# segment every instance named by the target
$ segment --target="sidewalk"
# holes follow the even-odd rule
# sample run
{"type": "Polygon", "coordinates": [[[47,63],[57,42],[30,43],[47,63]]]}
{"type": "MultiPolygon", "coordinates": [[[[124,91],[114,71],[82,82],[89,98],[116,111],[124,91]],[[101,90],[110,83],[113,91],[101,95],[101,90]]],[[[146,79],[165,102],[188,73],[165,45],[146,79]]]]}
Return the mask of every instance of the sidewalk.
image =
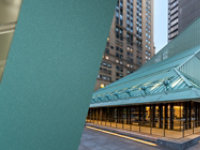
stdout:
{"type": "Polygon", "coordinates": [[[137,138],[143,140],[152,142],[164,147],[171,149],[178,150],[183,150],[192,146],[199,142],[200,138],[200,136],[199,134],[195,134],[188,136],[184,138],[175,139],[173,138],[169,138],[161,136],[152,135],[144,133],[131,131],[122,130],[122,129],[113,128],[105,126],[96,125],[89,123],[87,123],[86,126],[89,126],[98,128],[103,130],[108,131],[119,134],[124,135],[131,137],[137,138]]]}

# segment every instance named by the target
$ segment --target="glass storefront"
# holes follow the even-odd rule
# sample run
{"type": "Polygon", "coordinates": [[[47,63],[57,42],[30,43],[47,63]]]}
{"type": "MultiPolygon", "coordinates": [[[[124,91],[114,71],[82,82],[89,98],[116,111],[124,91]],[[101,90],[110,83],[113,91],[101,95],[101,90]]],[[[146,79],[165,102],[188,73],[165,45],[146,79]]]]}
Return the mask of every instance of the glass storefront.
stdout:
{"type": "Polygon", "coordinates": [[[138,126],[138,125],[156,128],[164,128],[170,130],[175,130],[180,131],[184,128],[184,129],[188,129],[192,128],[192,122],[196,121],[195,122],[195,126],[200,126],[200,104],[195,102],[182,102],[180,103],[156,104],[148,105],[139,105],[114,107],[94,108],[90,108],[89,112],[88,113],[88,119],[106,121],[130,125],[134,125],[138,126]]]}

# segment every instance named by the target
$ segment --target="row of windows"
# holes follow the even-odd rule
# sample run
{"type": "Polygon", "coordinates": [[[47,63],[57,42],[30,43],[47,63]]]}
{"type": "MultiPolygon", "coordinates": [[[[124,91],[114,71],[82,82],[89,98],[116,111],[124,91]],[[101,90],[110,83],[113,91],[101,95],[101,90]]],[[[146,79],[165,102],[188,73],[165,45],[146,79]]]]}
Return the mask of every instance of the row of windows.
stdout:
{"type": "Polygon", "coordinates": [[[123,77],[123,74],[121,73],[116,72],[116,76],[119,77],[123,77]]]}
{"type": "Polygon", "coordinates": [[[136,44],[138,47],[142,47],[142,40],[137,38],[136,40],[136,44]]]}
{"type": "Polygon", "coordinates": [[[122,29],[118,27],[116,27],[115,30],[116,38],[122,40],[123,40],[123,29],[122,29]]]}
{"type": "Polygon", "coordinates": [[[146,23],[146,28],[150,30],[151,29],[151,25],[147,22],[146,23]]]}
{"type": "Polygon", "coordinates": [[[127,35],[126,39],[128,44],[133,45],[133,34],[127,33],[127,35]]]}
{"type": "Polygon", "coordinates": [[[146,57],[145,55],[146,63],[149,59],[150,61],[151,55],[150,48],[147,48],[149,49],[145,51],[146,57]]]}
{"type": "Polygon", "coordinates": [[[148,28],[151,26],[147,27],[146,28],[146,32],[151,33],[151,29],[148,28]]]}
{"type": "Polygon", "coordinates": [[[131,32],[132,34],[133,32],[133,1],[127,1],[127,19],[126,24],[127,22],[127,28],[126,26],[127,31],[131,32]]]}
{"type": "Polygon", "coordinates": [[[177,17],[176,19],[171,22],[170,25],[173,26],[179,23],[177,22],[179,21],[177,17]]]}
{"type": "Polygon", "coordinates": [[[118,53],[116,53],[116,57],[122,59],[123,59],[123,55],[118,53]]]}
{"type": "Polygon", "coordinates": [[[145,47],[149,50],[152,48],[150,46],[146,44],[145,47]]]}
{"type": "Polygon", "coordinates": [[[102,60],[101,65],[105,67],[112,68],[112,64],[111,64],[107,62],[103,61],[102,60]]]}
{"type": "Polygon", "coordinates": [[[137,9],[136,15],[137,13],[136,18],[136,37],[138,38],[142,38],[142,0],[137,0],[137,7],[136,5],[137,9]]]}
{"type": "MultiPolygon", "coordinates": [[[[104,68],[100,67],[100,71],[105,73],[109,75],[113,74],[112,73],[112,71],[107,69],[108,68],[104,68]]],[[[119,72],[123,73],[123,71],[124,71],[122,66],[116,66],[116,71],[119,72]]],[[[104,75],[99,74],[98,78],[100,78],[106,80],[106,76],[104,75]]],[[[133,66],[134,65],[130,64],[127,63],[126,67],[131,68],[133,68],[133,66]]]]}
{"type": "Polygon", "coordinates": [[[129,56],[133,57],[133,53],[128,51],[127,52],[127,56],[129,56]]]}
{"type": "Polygon", "coordinates": [[[122,72],[123,72],[123,67],[119,66],[116,66],[116,70],[122,72]]]}
{"type": "Polygon", "coordinates": [[[106,69],[108,68],[104,68],[100,67],[100,70],[105,73],[111,75],[112,71],[111,73],[111,70],[106,69]]]}
{"type": "Polygon", "coordinates": [[[115,11],[116,17],[116,24],[120,24],[122,27],[123,23],[123,0],[118,1],[119,5],[116,6],[116,13],[115,11]]]}
{"type": "MultiPolygon", "coordinates": [[[[123,60],[123,55],[116,53],[117,60],[116,58],[115,62],[118,64],[123,65],[123,61],[122,58],[123,60]]],[[[105,62],[102,62],[101,65],[106,67],[110,68],[113,66],[111,64],[107,65],[109,64],[105,62]]],[[[126,61],[130,63],[133,63],[133,59],[131,58],[127,58],[126,61]],[[129,59],[130,59],[130,60],[129,61],[129,59]]],[[[109,56],[105,56],[105,59],[108,60],[110,59],[109,56]]]]}
{"type": "Polygon", "coordinates": [[[151,43],[150,39],[146,39],[146,44],[150,44],[151,43]]]}
{"type": "Polygon", "coordinates": [[[136,37],[140,38],[141,40],[142,36],[142,32],[138,31],[136,33],[136,37]]]}
{"type": "Polygon", "coordinates": [[[142,9],[142,0],[137,0],[137,7],[141,7],[142,9]]]}
{"type": "Polygon", "coordinates": [[[146,22],[150,24],[151,24],[151,21],[149,17],[146,17],[146,22]]]}
{"type": "Polygon", "coordinates": [[[121,27],[123,24],[123,17],[124,16],[120,15],[120,20],[118,16],[116,16],[116,24],[119,24],[121,27]]]}
{"type": "MultiPolygon", "coordinates": [[[[123,49],[117,46],[116,47],[116,57],[122,59],[123,57],[123,49]]],[[[127,56],[129,56],[133,57],[133,51],[131,47],[131,50],[128,46],[127,52],[127,56]]],[[[106,48],[105,50],[105,54],[109,54],[109,48],[106,48]]],[[[105,57],[106,57],[106,56],[105,55],[105,57]]]]}
{"type": "Polygon", "coordinates": [[[121,64],[122,66],[123,62],[117,59],[116,60],[115,59],[116,63],[121,64]]]}
{"type": "Polygon", "coordinates": [[[133,5],[132,5],[128,3],[127,4],[127,10],[133,11],[133,5]]]}
{"type": "Polygon", "coordinates": [[[171,3],[169,8],[172,9],[178,5],[178,0],[174,1],[173,3],[171,3]]]}
{"type": "Polygon", "coordinates": [[[133,65],[127,64],[126,66],[129,68],[133,68],[133,65]]]}
{"type": "Polygon", "coordinates": [[[152,36],[148,33],[146,33],[146,38],[150,39],[151,37],[152,36]]]}
{"type": "Polygon", "coordinates": [[[146,49],[145,54],[150,57],[151,56],[151,52],[147,50],[146,49]]]}
{"type": "Polygon", "coordinates": [[[116,47],[116,51],[121,52],[119,53],[123,53],[123,49],[117,46],[116,47]]]}
{"type": "Polygon", "coordinates": [[[97,77],[98,79],[102,79],[107,81],[111,81],[112,78],[108,76],[99,74],[97,77]]]}
{"type": "Polygon", "coordinates": [[[170,17],[170,20],[173,20],[178,17],[178,12],[174,14],[168,17],[170,17]]]}
{"type": "Polygon", "coordinates": [[[127,47],[127,51],[132,52],[133,52],[133,48],[132,48],[128,46],[127,47]]]}
{"type": "Polygon", "coordinates": [[[171,16],[172,15],[177,12],[178,12],[178,9],[180,8],[177,7],[173,8],[170,12],[171,16]]]}
{"type": "Polygon", "coordinates": [[[126,59],[128,63],[132,64],[134,60],[132,59],[134,58],[127,57],[126,59]]]}

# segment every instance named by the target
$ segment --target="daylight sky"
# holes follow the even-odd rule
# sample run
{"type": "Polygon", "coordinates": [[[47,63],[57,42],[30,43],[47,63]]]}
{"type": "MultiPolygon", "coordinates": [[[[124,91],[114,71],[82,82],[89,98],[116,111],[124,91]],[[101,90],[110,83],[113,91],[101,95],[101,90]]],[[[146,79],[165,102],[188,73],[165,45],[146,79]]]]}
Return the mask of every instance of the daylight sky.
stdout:
{"type": "Polygon", "coordinates": [[[167,44],[167,23],[168,23],[167,19],[168,15],[167,17],[168,9],[167,11],[168,7],[168,0],[154,0],[154,43],[156,48],[156,52],[157,52],[167,44]]]}

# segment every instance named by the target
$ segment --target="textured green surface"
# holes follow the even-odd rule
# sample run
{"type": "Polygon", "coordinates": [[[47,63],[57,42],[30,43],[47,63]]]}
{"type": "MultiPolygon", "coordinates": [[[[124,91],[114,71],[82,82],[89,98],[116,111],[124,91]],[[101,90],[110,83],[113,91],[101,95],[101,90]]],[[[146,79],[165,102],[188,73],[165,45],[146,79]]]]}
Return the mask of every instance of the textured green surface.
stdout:
{"type": "Polygon", "coordinates": [[[199,68],[200,64],[200,19],[195,22],[187,29],[174,40],[172,41],[165,47],[149,62],[136,72],[129,75],[109,85],[104,88],[97,91],[93,94],[92,101],[90,107],[114,106],[115,105],[139,104],[144,103],[152,103],[168,101],[174,101],[200,98],[200,72],[199,68]]]}
{"type": "Polygon", "coordinates": [[[106,40],[112,20],[115,4],[115,0],[61,0],[57,1],[53,0],[24,0],[22,6],[14,38],[8,58],[3,78],[0,87],[0,144],[0,149],[5,150],[72,150],[77,149],[94,86],[99,66],[105,46],[106,40]]]}

